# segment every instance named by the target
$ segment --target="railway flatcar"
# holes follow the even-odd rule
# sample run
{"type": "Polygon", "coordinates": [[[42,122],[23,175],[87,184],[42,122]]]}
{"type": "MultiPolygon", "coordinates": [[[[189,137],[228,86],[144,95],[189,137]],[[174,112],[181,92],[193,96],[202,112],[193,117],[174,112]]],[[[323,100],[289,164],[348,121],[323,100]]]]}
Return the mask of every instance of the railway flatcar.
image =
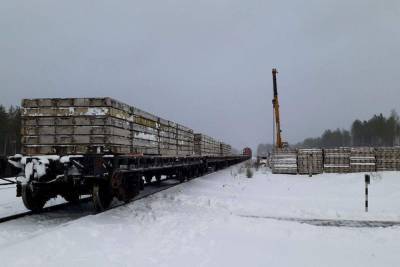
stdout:
{"type": "Polygon", "coordinates": [[[45,99],[23,99],[22,104],[22,143],[23,155],[17,155],[9,158],[10,164],[21,170],[17,183],[17,196],[22,197],[24,205],[32,211],[40,211],[50,198],[61,196],[71,202],[79,200],[81,195],[92,195],[95,209],[99,211],[107,209],[113,198],[128,202],[138,194],[145,184],[153,181],[160,182],[163,177],[176,179],[182,182],[201,175],[211,169],[217,170],[247,159],[248,155],[231,155],[230,145],[209,138],[204,142],[205,135],[195,134],[190,128],[154,115],[110,98],[75,98],[45,99]]]}

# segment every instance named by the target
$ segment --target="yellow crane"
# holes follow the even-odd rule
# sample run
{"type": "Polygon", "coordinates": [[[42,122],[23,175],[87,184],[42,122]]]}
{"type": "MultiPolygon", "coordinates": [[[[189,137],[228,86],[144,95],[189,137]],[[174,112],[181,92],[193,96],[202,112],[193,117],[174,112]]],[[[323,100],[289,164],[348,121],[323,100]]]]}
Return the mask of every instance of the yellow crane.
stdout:
{"type": "Polygon", "coordinates": [[[273,85],[273,100],[272,100],[274,112],[274,118],[275,122],[274,127],[274,136],[276,135],[275,149],[276,148],[281,149],[287,147],[287,143],[282,141],[281,133],[280,120],[279,104],[277,86],[276,74],[279,72],[274,68],[272,69],[273,85]]]}

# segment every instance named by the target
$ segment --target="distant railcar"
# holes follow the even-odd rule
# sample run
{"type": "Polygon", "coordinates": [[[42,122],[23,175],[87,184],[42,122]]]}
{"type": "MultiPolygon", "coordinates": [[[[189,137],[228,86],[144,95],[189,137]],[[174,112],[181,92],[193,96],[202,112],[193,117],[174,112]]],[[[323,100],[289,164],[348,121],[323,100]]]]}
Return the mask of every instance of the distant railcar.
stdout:
{"type": "Polygon", "coordinates": [[[243,149],[243,154],[242,152],[243,155],[251,158],[252,156],[252,152],[251,148],[247,147],[243,149]]]}

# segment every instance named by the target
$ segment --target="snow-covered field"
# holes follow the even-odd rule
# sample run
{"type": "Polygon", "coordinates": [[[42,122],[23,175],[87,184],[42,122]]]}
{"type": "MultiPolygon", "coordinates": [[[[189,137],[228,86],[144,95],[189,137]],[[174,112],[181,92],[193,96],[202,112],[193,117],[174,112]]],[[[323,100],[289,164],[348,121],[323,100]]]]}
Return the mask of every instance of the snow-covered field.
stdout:
{"type": "Polygon", "coordinates": [[[87,216],[53,226],[47,230],[44,222],[42,231],[30,234],[26,225],[16,221],[0,224],[0,266],[7,266],[289,266],[398,266],[400,262],[400,227],[375,228],[325,227],[291,221],[277,220],[271,217],[286,218],[377,220],[400,221],[400,173],[390,172],[374,174],[370,187],[370,209],[368,213],[364,213],[364,174],[327,174],[312,176],[274,175],[264,169],[260,170],[249,180],[244,173],[239,173],[239,165],[228,169],[193,180],[146,198],[101,214],[87,216]]]}

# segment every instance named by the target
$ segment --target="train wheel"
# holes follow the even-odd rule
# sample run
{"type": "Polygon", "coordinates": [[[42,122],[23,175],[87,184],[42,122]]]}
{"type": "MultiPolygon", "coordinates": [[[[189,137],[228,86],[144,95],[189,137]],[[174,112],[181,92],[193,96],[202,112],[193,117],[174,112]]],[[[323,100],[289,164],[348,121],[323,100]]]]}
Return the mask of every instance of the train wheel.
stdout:
{"type": "Polygon", "coordinates": [[[159,184],[161,183],[161,176],[162,175],[158,174],[154,177],[156,178],[156,183],[159,184]]]}
{"type": "Polygon", "coordinates": [[[194,178],[196,178],[200,176],[199,172],[200,174],[200,172],[198,167],[196,167],[193,172],[194,178]]]}
{"type": "Polygon", "coordinates": [[[94,207],[96,211],[101,212],[99,211],[103,211],[109,207],[113,198],[113,197],[110,186],[102,184],[94,184],[93,189],[93,195],[92,195],[94,207]]]}
{"type": "Polygon", "coordinates": [[[207,172],[207,167],[203,166],[200,168],[199,174],[200,176],[204,176],[207,172]]]}
{"type": "Polygon", "coordinates": [[[182,170],[178,170],[176,175],[179,182],[182,183],[185,181],[185,175],[183,171],[182,170]]]}
{"type": "Polygon", "coordinates": [[[140,190],[143,190],[144,188],[144,179],[140,178],[140,190]]]}
{"type": "Polygon", "coordinates": [[[146,183],[149,184],[150,184],[152,180],[152,176],[148,175],[146,175],[145,178],[146,183]]]}
{"type": "Polygon", "coordinates": [[[23,202],[26,208],[34,212],[40,212],[43,208],[47,200],[43,197],[33,194],[30,184],[27,184],[22,186],[22,196],[23,202]]]}
{"type": "Polygon", "coordinates": [[[192,169],[189,169],[188,171],[187,169],[186,176],[188,182],[190,180],[193,179],[194,175],[194,171],[192,169]]]}

